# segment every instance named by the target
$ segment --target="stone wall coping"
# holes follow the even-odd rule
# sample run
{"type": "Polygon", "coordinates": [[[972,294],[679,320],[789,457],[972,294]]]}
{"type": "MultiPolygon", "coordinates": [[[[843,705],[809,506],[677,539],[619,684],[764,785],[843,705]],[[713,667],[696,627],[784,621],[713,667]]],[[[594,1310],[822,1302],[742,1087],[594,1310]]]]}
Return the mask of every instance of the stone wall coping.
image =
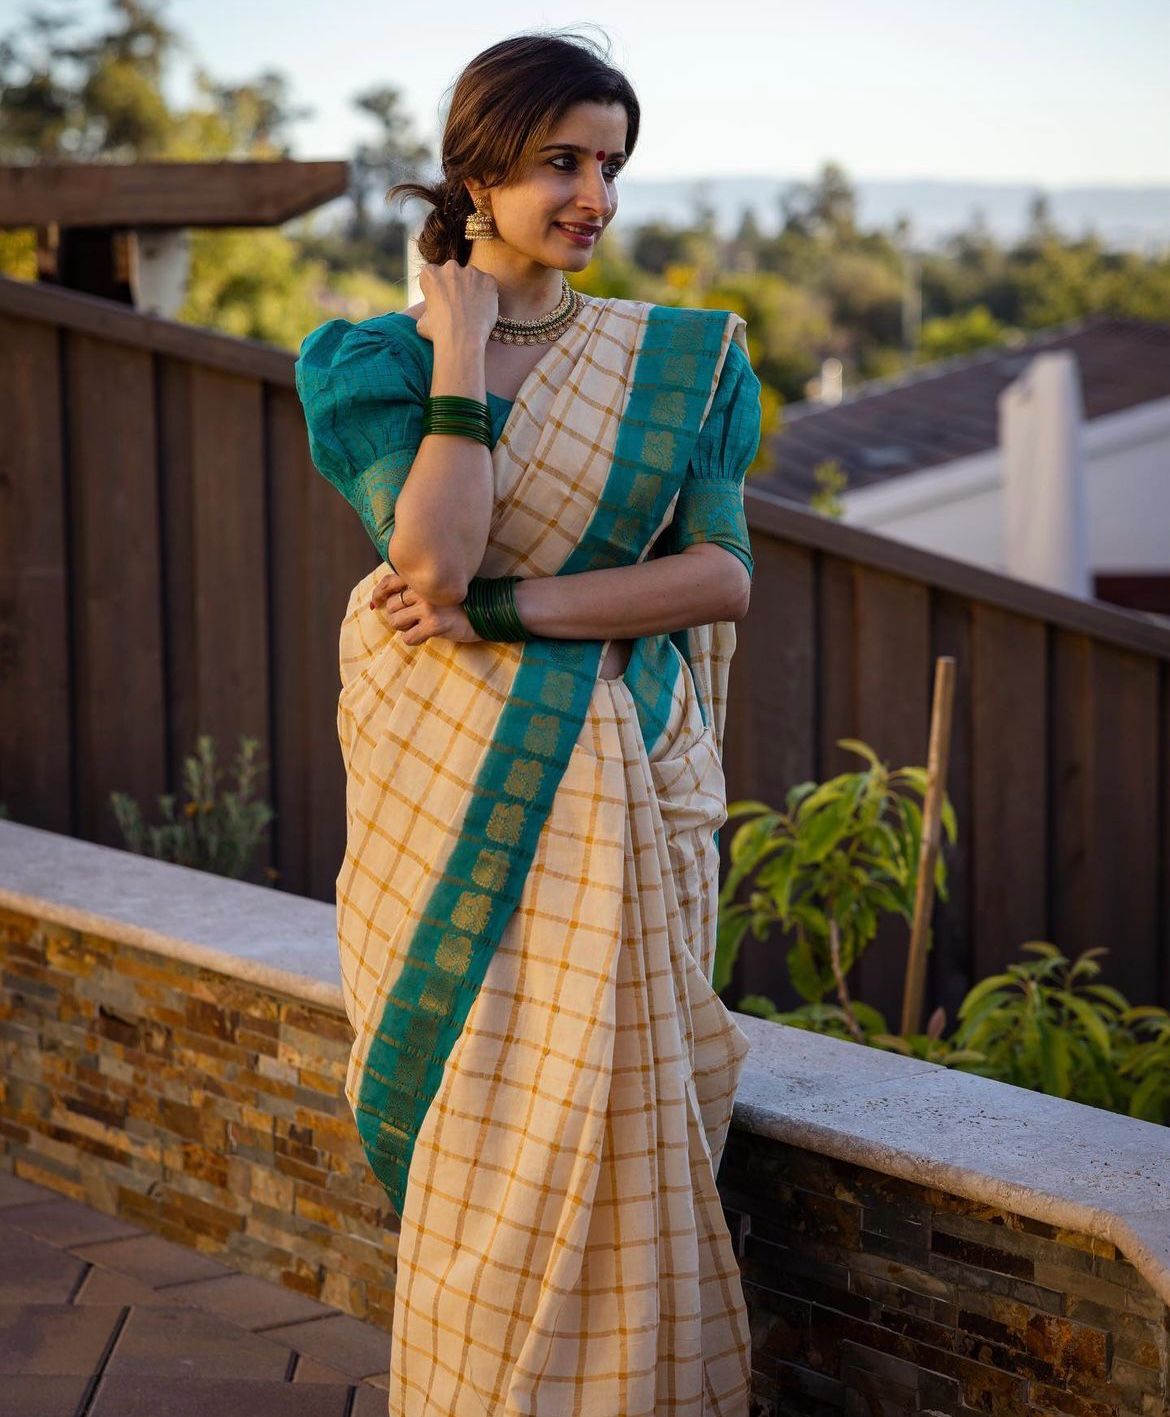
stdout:
{"type": "MultiPolygon", "coordinates": [[[[733,1016],[752,1042],[735,1100],[733,1123],[741,1129],[1113,1243],[1170,1305],[1170,1129],[1090,1106],[736,1012],[733,1016]]],[[[342,1012],[334,906],[0,819],[0,907],[152,951],[342,1012]]]]}
{"type": "Polygon", "coordinates": [[[752,1042],[736,1095],[733,1122],[738,1128],[922,1185],[1112,1242],[1166,1303],[1170,1305],[1170,1128],[921,1060],[737,1013],[733,1017],[752,1042]]]}
{"type": "Polygon", "coordinates": [[[343,1009],[334,905],[29,826],[0,819],[0,906],[70,928],[146,949],[315,1004],[343,1009]]]}

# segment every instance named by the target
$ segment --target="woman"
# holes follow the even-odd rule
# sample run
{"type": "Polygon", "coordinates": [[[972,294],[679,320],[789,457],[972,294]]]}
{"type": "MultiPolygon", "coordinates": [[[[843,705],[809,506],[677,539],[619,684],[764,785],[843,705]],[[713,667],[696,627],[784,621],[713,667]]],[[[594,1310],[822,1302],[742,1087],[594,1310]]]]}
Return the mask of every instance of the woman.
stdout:
{"type": "Polygon", "coordinates": [[[536,34],[507,39],[477,56],[457,80],[443,137],[444,180],[434,189],[400,184],[436,203],[420,235],[422,303],[354,325],[335,319],[306,338],[296,371],[316,466],[351,500],[385,561],[355,585],[341,629],[338,727],[347,773],[348,845],[336,888],[345,1003],[356,1035],[345,1089],[371,1164],[400,1217],[389,1399],[390,1413],[742,1417],[748,1408],[749,1336],[742,1286],[715,1183],[748,1040],[712,989],[718,874],[717,829],[727,817],[721,754],[728,666],[753,569],[742,507],[742,477],[758,446],[760,408],[740,315],[577,296],[564,273],[583,271],[617,207],[617,175],[637,142],[639,107],[628,81],[578,36],[536,34]]]}

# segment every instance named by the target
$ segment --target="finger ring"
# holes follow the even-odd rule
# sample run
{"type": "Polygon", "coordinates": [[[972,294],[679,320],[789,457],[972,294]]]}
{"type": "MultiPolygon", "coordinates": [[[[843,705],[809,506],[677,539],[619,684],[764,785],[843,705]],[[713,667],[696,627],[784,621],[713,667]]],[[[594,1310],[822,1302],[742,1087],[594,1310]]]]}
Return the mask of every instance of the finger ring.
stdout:
{"type": "Polygon", "coordinates": [[[406,608],[405,595],[405,591],[403,588],[400,592],[401,603],[403,608],[406,608]]]}

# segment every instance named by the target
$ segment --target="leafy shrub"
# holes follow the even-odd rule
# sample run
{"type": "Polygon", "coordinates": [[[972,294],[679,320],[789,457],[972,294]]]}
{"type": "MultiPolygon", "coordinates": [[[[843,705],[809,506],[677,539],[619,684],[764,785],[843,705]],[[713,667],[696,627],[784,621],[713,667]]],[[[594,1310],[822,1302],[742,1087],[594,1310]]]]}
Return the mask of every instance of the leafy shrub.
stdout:
{"type": "MultiPolygon", "coordinates": [[[[234,790],[217,791],[221,772],[215,766],[215,750],[212,738],[204,734],[197,737],[195,754],[185,759],[182,775],[187,798],[177,813],[175,794],[163,794],[157,798],[163,821],[155,825],[146,824],[138,804],[128,794],[112,792],[109,799],[129,851],[233,878],[247,878],[252,858],[275,814],[267,803],[252,800],[255,776],[265,764],[254,761],[260,740],[242,736],[235,763],[236,785],[234,790]]],[[[269,881],[278,873],[266,871],[269,881]]]]}
{"type": "MultiPolygon", "coordinates": [[[[822,784],[802,782],[789,790],[783,812],[755,800],[729,803],[728,817],[755,816],[736,830],[730,847],[731,867],[721,889],[714,984],[717,991],[726,987],[746,931],[763,940],[776,924],[796,935],[787,957],[789,976],[796,991],[814,1007],[834,985],[845,1012],[849,1009],[844,979],[874,937],[882,914],[895,913],[912,922],[927,776],[923,768],[908,766],[891,771],[864,742],[842,738],[837,744],[868,759],[867,769],[835,776],[822,784]],[[754,888],[747,903],[734,903],[740,885],[751,875],[754,888]]],[[[952,843],[957,835],[953,807],[947,798],[942,805],[942,826],[952,843]]],[[[946,900],[946,867],[940,851],[936,864],[934,890],[946,900]]],[[[813,1007],[807,1017],[832,1017],[813,1007]]]]}
{"type": "MultiPolygon", "coordinates": [[[[956,1030],[944,1039],[945,1009],[935,1008],[923,1033],[892,1034],[881,1011],[849,996],[846,977],[874,935],[881,915],[893,913],[912,923],[922,826],[921,808],[909,792],[925,798],[926,771],[908,766],[889,773],[866,744],[844,738],[839,744],[868,758],[868,770],[791,788],[782,813],[754,800],[729,804],[728,816],[753,816],[737,830],[731,844],[732,866],[721,890],[714,987],[725,989],[747,929],[762,940],[776,923],[796,935],[786,959],[790,984],[807,1002],[794,1010],[780,1011],[767,996],[747,995],[738,1002],[741,1012],[914,1057],[1158,1123],[1170,1123],[1170,1012],[1154,1006],[1133,1007],[1118,990],[1096,981],[1104,948],[1086,950],[1072,963],[1049,941],[1029,941],[1021,947],[1041,957],[1013,964],[973,986],[959,1007],[956,1030]],[[735,903],[735,894],[751,876],[749,902],[735,903]],[[824,997],[835,986],[836,1001],[824,997]]],[[[945,800],[941,820],[950,843],[957,839],[953,808],[945,800]]],[[[936,864],[935,889],[941,899],[947,899],[941,851],[936,864]]]]}

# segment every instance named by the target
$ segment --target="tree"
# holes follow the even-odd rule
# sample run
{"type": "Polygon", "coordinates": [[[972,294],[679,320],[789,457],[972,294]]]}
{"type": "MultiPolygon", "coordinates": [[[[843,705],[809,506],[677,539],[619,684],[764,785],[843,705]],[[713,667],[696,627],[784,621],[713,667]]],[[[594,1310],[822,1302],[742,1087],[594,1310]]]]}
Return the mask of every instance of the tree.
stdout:
{"type": "Polygon", "coordinates": [[[396,87],[382,86],[357,94],[353,100],[355,107],[375,121],[379,130],[373,142],[361,144],[355,152],[351,165],[350,198],[354,205],[349,234],[353,240],[367,240],[372,233],[368,205],[372,193],[386,191],[397,182],[418,180],[422,168],[432,157],[429,147],[413,138],[411,118],[401,109],[401,93],[396,87]]]}
{"type": "Polygon", "coordinates": [[[0,158],[9,162],[180,159],[234,157],[288,157],[287,128],[312,110],[292,105],[284,76],[271,70],[238,85],[219,84],[201,68],[196,71],[196,88],[203,102],[189,111],[172,109],[162,87],[169,66],[187,45],[163,18],[163,0],[110,0],[111,25],[88,37],[78,37],[75,18],[45,10],[32,10],[23,24],[0,39],[0,158]]]}
{"type": "Polygon", "coordinates": [[[813,238],[825,238],[838,241],[851,239],[856,230],[856,194],[842,167],[835,162],[826,162],[814,183],[792,183],[780,198],[782,229],[813,238]]]}
{"type": "Polygon", "coordinates": [[[157,0],[111,0],[113,27],[87,40],[75,38],[77,20],[66,14],[34,9],[23,25],[0,39],[0,157],[9,162],[27,163],[48,159],[90,160],[106,156],[125,160],[163,155],[174,124],[161,88],[162,75],[179,38],[162,20],[157,0]]]}

